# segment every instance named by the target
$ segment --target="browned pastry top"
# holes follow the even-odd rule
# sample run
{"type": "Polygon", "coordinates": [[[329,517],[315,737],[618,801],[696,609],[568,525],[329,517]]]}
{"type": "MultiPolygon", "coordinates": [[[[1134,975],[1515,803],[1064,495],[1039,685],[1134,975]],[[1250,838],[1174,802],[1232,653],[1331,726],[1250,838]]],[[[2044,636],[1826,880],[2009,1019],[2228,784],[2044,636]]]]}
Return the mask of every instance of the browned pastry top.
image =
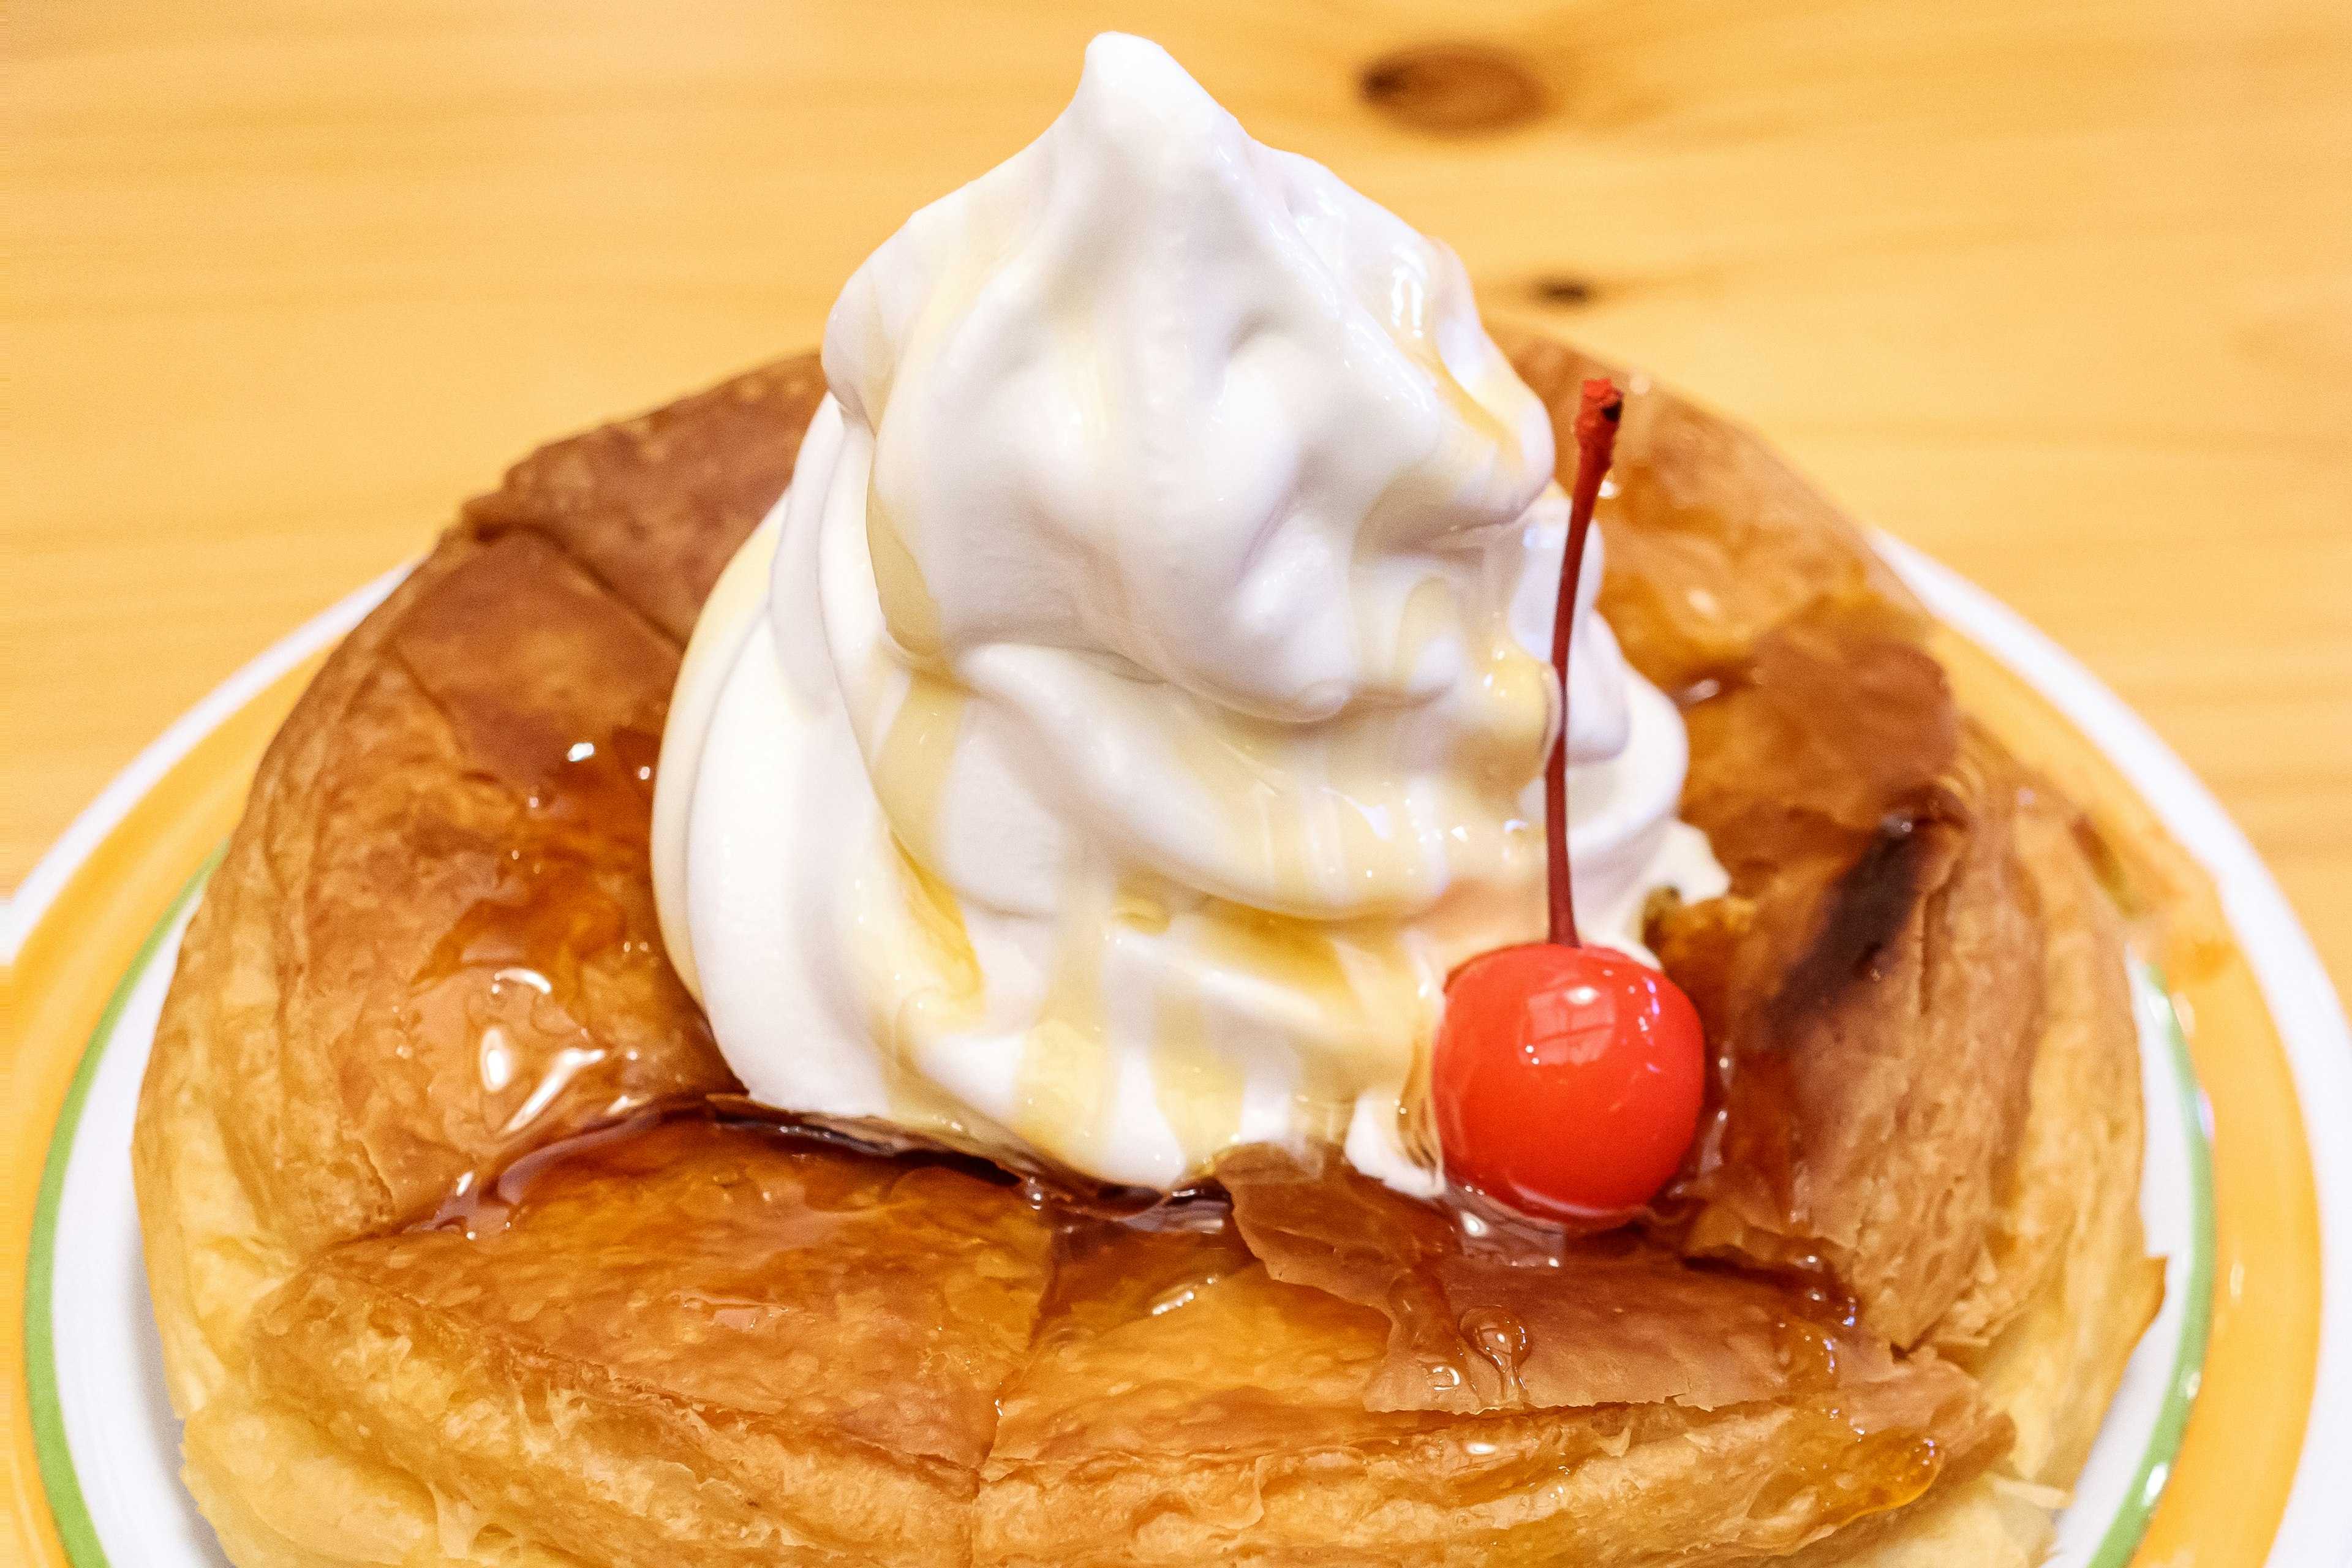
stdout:
{"type": "MultiPolygon", "coordinates": [[[[1243,1150],[1204,1191],[1123,1217],[960,1160],[889,1156],[734,1114],[735,1084],[660,951],[646,865],[651,777],[680,647],[717,573],[781,491],[823,383],[806,358],[543,450],[517,467],[336,655],[268,754],[248,814],[193,924],[142,1100],[137,1155],[151,1269],[199,1496],[240,1561],[305,1563],[296,1461],[437,1517],[444,1539],[509,1541],[531,1562],[1189,1562],[1245,1547],[1276,1561],[1482,1562],[1736,1563],[1895,1530],[2001,1457],[2012,1427],[1961,1364],[2028,1317],[2086,1222],[2074,1195],[2029,1226],[2021,1173],[2063,1132],[2034,1082],[2062,1060],[2115,1058],[2111,995],[2051,981],[2056,929],[2113,959],[2116,937],[2069,851],[2038,870],[2019,846],[2052,816],[2011,762],[1957,711],[1915,607],[1845,524],[1749,437],[1655,392],[1632,400],[1602,603],[1635,665],[1685,704],[1695,760],[1684,814],[1708,830],[1735,882],[1728,899],[1653,910],[1653,942],[1703,1008],[1716,1058],[1705,1136],[1643,1227],[1577,1242],[1462,1229],[1332,1163],[1243,1150]]],[[[1557,344],[1518,343],[1517,363],[1557,410],[1588,364],[1557,344]]]]}

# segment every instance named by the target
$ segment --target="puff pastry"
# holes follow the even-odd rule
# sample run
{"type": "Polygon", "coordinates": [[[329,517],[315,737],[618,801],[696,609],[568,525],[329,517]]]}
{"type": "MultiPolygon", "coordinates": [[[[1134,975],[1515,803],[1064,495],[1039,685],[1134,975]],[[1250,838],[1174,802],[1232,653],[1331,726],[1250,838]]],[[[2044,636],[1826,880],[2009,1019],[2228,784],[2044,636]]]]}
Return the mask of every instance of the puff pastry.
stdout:
{"type": "MultiPolygon", "coordinates": [[[[1637,1227],[1590,1241],[1467,1240],[1428,1210],[1308,1156],[1245,1149],[1201,1192],[1129,1215],[950,1156],[895,1152],[738,1115],[732,1080],[659,949],[645,863],[655,736],[699,599],[782,488],[823,384],[814,358],[789,361],[526,459],[341,647],[278,737],[187,936],[142,1096],[134,1153],[150,1279],[194,1494],[238,1564],[847,1564],[2032,1563],[2161,1289],[2137,1220],[2141,1111],[2119,917],[2078,847],[2072,810],[1951,700],[1920,612],[1846,522],[1743,432],[1656,391],[1630,404],[1602,603],[1634,664],[1687,705],[1695,759],[1684,813],[1709,831],[1735,881],[1727,899],[1652,910],[1653,945],[1701,1005],[1717,1058],[1705,1135],[1684,1173],[1637,1227]]],[[[1584,359],[1535,339],[1507,343],[1528,382],[1565,417],[1584,359]]]]}

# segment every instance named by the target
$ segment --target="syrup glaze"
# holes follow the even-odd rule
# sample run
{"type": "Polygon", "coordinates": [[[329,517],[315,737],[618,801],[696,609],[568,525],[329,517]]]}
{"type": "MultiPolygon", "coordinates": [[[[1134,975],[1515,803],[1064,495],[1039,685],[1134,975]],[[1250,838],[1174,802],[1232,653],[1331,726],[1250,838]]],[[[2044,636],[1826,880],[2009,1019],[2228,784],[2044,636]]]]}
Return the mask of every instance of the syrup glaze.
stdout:
{"type": "Polygon", "coordinates": [[[228,960],[240,979],[218,982],[218,1009],[251,1018],[214,1070],[235,1157],[297,1252],[384,1228],[433,1204],[461,1173],[543,1135],[588,1124],[654,1098],[728,1089],[733,1082],[659,948],[645,869],[644,749],[630,739],[658,725],[676,662],[675,648],[540,534],[520,531],[488,543],[456,533],[346,647],[257,782],[246,835],[207,901],[260,933],[228,960]]]}
{"type": "MultiPolygon", "coordinates": [[[[495,1150],[620,1114],[656,1095],[678,1093],[677,1068],[718,1065],[706,1024],[677,987],[647,908],[650,814],[667,686],[676,650],[534,534],[517,532],[488,546],[407,612],[394,636],[400,659],[447,726],[455,751],[446,788],[482,816],[480,837],[462,847],[467,859],[481,858],[473,891],[417,962],[406,986],[423,1040],[467,1040],[478,1068],[483,1131],[495,1150]],[[498,643],[485,647],[483,626],[499,626],[498,643]]],[[[418,851],[456,858],[458,846],[424,846],[418,851]]]]}
{"type": "Polygon", "coordinates": [[[523,970],[541,977],[539,994],[565,1009],[578,1002],[582,963],[631,939],[627,911],[599,883],[615,826],[647,817],[658,736],[643,729],[624,726],[594,740],[572,741],[537,771],[524,800],[525,814],[499,868],[494,891],[472,903],[441,938],[415,978],[425,984],[471,969],[523,970]]]}
{"type": "MultiPolygon", "coordinates": [[[[1649,928],[1669,972],[1698,1006],[1712,1053],[1707,1100],[1684,1174],[1656,1205],[1666,1215],[1686,1215],[1695,1198],[1733,1193],[1743,1213],[1783,1216],[1782,1228],[1801,1236],[1811,1117],[1798,1089],[1786,1042],[1806,1019],[1831,1012],[1882,977],[1887,952],[1948,868],[1960,813],[1938,780],[1958,749],[1958,712],[1940,667],[1907,642],[1890,609],[1864,601],[1826,601],[1759,641],[1744,668],[1688,711],[1695,762],[1684,811],[1707,832],[1734,882],[1733,896],[1715,906],[1666,910],[1649,928]]],[[[1800,1246],[1777,1249],[1776,1263],[1819,1267],[1800,1246]]]]}
{"type": "Polygon", "coordinates": [[[1668,1402],[1704,1410],[1754,1401],[1822,1394],[1845,1380],[1884,1378],[1894,1365],[1884,1342],[1859,1326],[1852,1304],[1815,1282],[1753,1275],[1692,1263],[1633,1229],[1581,1236],[1536,1228],[1496,1210],[1452,1213],[1395,1194],[1319,1153],[1306,1160],[1263,1145],[1238,1152],[1219,1166],[1244,1241],[1278,1280],[1309,1286],[1381,1312],[1390,1320],[1389,1349],[1366,1396],[1372,1408],[1473,1412],[1668,1402]]]}
{"type": "MultiPolygon", "coordinates": [[[[633,1046],[611,1041],[597,1029],[599,970],[641,970],[662,963],[656,940],[614,882],[617,874],[644,876],[641,846],[633,865],[625,848],[627,826],[648,817],[658,734],[638,725],[623,725],[533,758],[501,756],[502,773],[529,777],[488,893],[472,900],[441,935],[410,983],[420,1013],[455,1025],[476,1041],[486,1107],[501,1142],[528,1138],[535,1125],[560,1109],[559,1125],[625,1112],[642,1100],[626,1087],[633,1046]]],[[[689,1036],[709,1042],[690,1011],[680,1021],[689,1036]]]]}
{"type": "MultiPolygon", "coordinates": [[[[1233,1548],[1278,1539],[1284,1490],[1358,1463],[1402,1463],[1412,1495],[1460,1511],[1494,1508],[1526,1524],[1584,1481],[1583,1471],[1654,1444],[1648,1465],[1703,1449],[1753,1457],[1722,1479],[1752,1494],[1724,1506],[1769,1544],[1796,1545],[1822,1528],[1911,1501],[1948,1469],[1982,1463],[1990,1447],[1972,1388],[1948,1367],[1914,1376],[1852,1321],[1849,1304],[1786,1282],[1689,1269],[1691,1287],[1655,1289],[1678,1265],[1630,1233],[1564,1247],[1525,1234],[1469,1226],[1364,1180],[1331,1157],[1311,1167],[1262,1146],[1237,1152],[1220,1166],[1232,1194],[1194,1198],[1172,1229],[1098,1221],[1064,1229],[1032,1354],[1003,1395],[989,1473],[1052,1496],[1097,1467],[1130,1462],[1177,1466],[1167,1486],[1196,1517],[1230,1506],[1233,1548]],[[1670,1394],[1670,1379],[1692,1387],[1687,1360],[1742,1401],[1710,1409],[1670,1394]],[[1741,1342],[1751,1386],[1735,1391],[1706,1342],[1721,1333],[1741,1342]],[[1496,1397],[1478,1407],[1460,1396],[1480,1387],[1496,1397]],[[1410,1404],[1381,1397],[1402,1386],[1417,1396],[1410,1404]],[[1583,1392],[1632,1397],[1570,1402],[1583,1392]]],[[[1626,1542],[1552,1537],[1538,1523],[1496,1561],[1558,1561],[1562,1548],[1626,1542]]],[[[1662,1531],[1677,1551],[1715,1538],[1719,1522],[1666,1521],[1662,1531]]]]}
{"type": "Polygon", "coordinates": [[[1649,933],[1669,973],[1699,1006],[1713,1060],[1698,1139],[1650,1217],[1682,1250],[1781,1268],[1833,1271],[1874,1328],[1900,1345],[1915,1344],[1969,1285],[2023,1124],[2043,1002],[2042,913],[2015,845],[2023,776],[1995,743],[1962,721],[1940,667],[1905,638],[1892,605],[1824,600],[1761,639],[1746,668],[1689,710],[1695,758],[1684,811],[1709,835],[1733,879],[1733,896],[1715,906],[1658,909],[1649,933]]]}
{"type": "MultiPolygon", "coordinates": [[[[325,1311],[351,1287],[399,1310],[422,1310],[572,1369],[561,1380],[619,1377],[732,1411],[828,1422],[851,1437],[969,1467],[980,1462],[993,1429],[995,1392],[1027,1344],[1054,1239],[1020,1187],[948,1155],[868,1156],[835,1139],[747,1124],[701,1109],[646,1110],[531,1152],[484,1184],[467,1184],[424,1226],[342,1247],[321,1261],[311,1293],[325,1311]]],[[[295,1301],[276,1313],[286,1332],[300,1332],[295,1301]]]]}
{"type": "MultiPolygon", "coordinates": [[[[1003,1427],[986,1448],[1002,1462],[1063,1462],[1090,1452],[1243,1452],[1298,1440],[1394,1442],[1462,1418],[1523,1419],[1541,1410],[1593,1412],[1596,1453],[1630,1441],[1649,1406],[1702,1422],[1714,1412],[1776,1405],[1787,1413],[1771,1508],[1834,1506],[1845,1518],[1909,1501],[1933,1481],[1948,1457],[1930,1413],[1886,1395],[1899,1365],[1843,1300],[1809,1282],[1687,1263],[1632,1230],[1574,1238],[1400,1197],[1327,1153],[1304,1160],[1260,1144],[1227,1156],[1214,1182],[1165,1195],[1041,1169],[1019,1174],[889,1128],[789,1119],[724,1095],[652,1107],[538,1148],[479,1180],[472,1173],[415,1229],[438,1273],[498,1298],[519,1258],[526,1290],[549,1290],[565,1266],[585,1281],[641,1274],[628,1308],[641,1335],[678,1334],[683,1365],[707,1359],[709,1335],[780,1334],[778,1354],[831,1310],[792,1284],[815,1269],[841,1300],[912,1290],[944,1292],[1027,1345],[996,1399],[1003,1427]],[[1022,1300],[1004,1300],[1005,1258],[1019,1258],[1022,1300]],[[959,1237],[1000,1261],[973,1268],[959,1237]]],[[[1542,1460],[1538,1480],[1591,1457],[1574,1445],[1542,1460]]],[[[1515,1471],[1462,1481],[1475,1489],[1536,1484],[1515,1471]]],[[[898,1388],[898,1367],[873,1361],[877,1387],[898,1388]]],[[[492,1313],[538,1322],[545,1301],[492,1313]]],[[[655,1342],[632,1352],[652,1368],[665,1354],[655,1342]]]]}

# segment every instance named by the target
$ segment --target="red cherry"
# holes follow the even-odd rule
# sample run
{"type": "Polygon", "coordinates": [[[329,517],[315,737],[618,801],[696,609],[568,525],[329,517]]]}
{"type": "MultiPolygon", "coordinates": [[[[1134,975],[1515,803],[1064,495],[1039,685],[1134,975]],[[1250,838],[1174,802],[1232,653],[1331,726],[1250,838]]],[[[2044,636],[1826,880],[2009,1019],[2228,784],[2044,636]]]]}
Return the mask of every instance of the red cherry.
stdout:
{"type": "MultiPolygon", "coordinates": [[[[1620,952],[1579,945],[1567,852],[1566,713],[1545,774],[1550,941],[1484,954],[1461,967],[1451,979],[1432,1065],[1432,1093],[1441,1149],[1449,1178],[1532,1216],[1586,1225],[1616,1224],[1646,1203],[1675,1171],[1696,1131],[1704,1089],[1704,1035],[1693,1005],[1664,975],[1620,952]]],[[[1623,400],[1608,380],[1585,381],[1575,431],[1580,452],[1553,634],[1553,659],[1565,705],[1578,574],[1600,486],[1610,462],[1623,400]]]]}
{"type": "Polygon", "coordinates": [[[1704,1093],[1703,1033],[1693,1005],[1664,975],[1627,955],[1606,948],[1538,943],[1488,952],[1464,965],[1452,979],[1433,1061],[1433,1109],[1450,1178],[1530,1215],[1589,1226],[1617,1223],[1647,1202],[1675,1173],[1696,1131],[1704,1093]]]}

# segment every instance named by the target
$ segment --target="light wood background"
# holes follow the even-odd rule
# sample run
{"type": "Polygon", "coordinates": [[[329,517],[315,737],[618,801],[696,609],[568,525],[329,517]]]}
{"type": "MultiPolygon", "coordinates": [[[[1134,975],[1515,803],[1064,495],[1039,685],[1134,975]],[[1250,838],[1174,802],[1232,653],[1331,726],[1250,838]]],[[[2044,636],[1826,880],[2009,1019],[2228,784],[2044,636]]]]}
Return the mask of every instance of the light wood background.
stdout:
{"type": "Polygon", "coordinates": [[[538,440],[661,400],[814,339],[840,281],[909,210],[1013,153],[1058,110],[1092,31],[1120,26],[1162,40],[1264,140],[1309,153],[1459,250],[1491,302],[1524,308],[1761,427],[1855,510],[1940,557],[2049,630],[2139,710],[2220,795],[2275,868],[2344,988],[2352,985],[2352,7],[2338,0],[1688,0],[967,5],[703,0],[17,1],[9,20],[5,744],[0,747],[0,885],[12,885],[111,773],[216,681],[302,618],[424,545],[453,508],[538,440]],[[1392,49],[1449,40],[1489,45],[1507,64],[1471,81],[1470,117],[1508,110],[1517,71],[1529,117],[1478,134],[1432,134],[1452,100],[1391,71],[1364,91],[1366,66],[1392,49]]]}

